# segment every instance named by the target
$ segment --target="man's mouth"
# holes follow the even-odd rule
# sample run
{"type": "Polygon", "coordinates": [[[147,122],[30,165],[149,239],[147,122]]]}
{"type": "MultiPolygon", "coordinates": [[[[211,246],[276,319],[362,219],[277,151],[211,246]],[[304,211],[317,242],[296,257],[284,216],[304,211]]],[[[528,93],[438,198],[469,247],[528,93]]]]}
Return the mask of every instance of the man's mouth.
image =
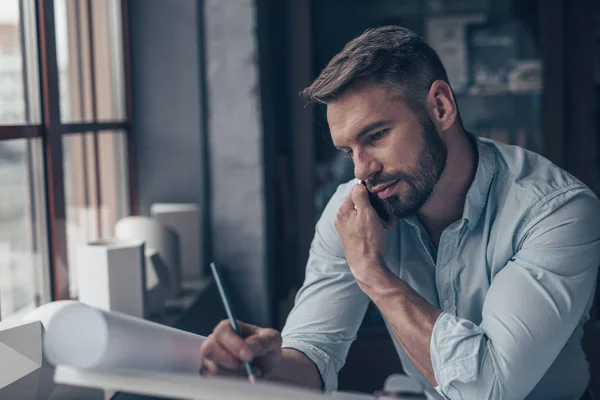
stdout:
{"type": "Polygon", "coordinates": [[[388,183],[381,184],[373,188],[371,191],[379,197],[379,198],[384,199],[394,194],[396,186],[400,183],[400,180],[395,180],[395,181],[388,183]]]}

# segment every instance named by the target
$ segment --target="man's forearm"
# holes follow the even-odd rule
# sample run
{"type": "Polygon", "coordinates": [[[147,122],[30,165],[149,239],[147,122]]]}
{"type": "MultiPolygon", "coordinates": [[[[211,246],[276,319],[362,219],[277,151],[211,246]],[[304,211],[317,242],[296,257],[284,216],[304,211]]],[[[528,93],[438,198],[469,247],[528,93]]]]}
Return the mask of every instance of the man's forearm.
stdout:
{"type": "Polygon", "coordinates": [[[281,361],[277,369],[266,378],[268,380],[312,388],[319,390],[323,387],[320,375],[316,366],[308,357],[301,352],[290,348],[283,348],[281,361]]]}
{"type": "Polygon", "coordinates": [[[385,317],[389,325],[408,356],[416,367],[432,385],[437,386],[431,360],[430,345],[434,324],[442,311],[435,307],[422,297],[403,281],[388,273],[386,268],[386,272],[363,289],[385,317]]]}

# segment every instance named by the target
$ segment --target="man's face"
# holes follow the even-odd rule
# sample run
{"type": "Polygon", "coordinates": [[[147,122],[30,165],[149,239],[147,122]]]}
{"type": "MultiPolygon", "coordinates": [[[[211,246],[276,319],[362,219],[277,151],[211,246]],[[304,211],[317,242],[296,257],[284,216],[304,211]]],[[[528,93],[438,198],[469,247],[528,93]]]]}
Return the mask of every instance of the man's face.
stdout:
{"type": "Polygon", "coordinates": [[[434,124],[429,117],[419,119],[403,100],[391,100],[389,94],[379,85],[366,85],[350,91],[327,106],[327,117],[333,141],[337,148],[349,154],[354,161],[356,178],[366,181],[368,188],[382,200],[388,212],[397,218],[402,218],[415,214],[428,200],[445,167],[446,159],[446,148],[434,124]]]}

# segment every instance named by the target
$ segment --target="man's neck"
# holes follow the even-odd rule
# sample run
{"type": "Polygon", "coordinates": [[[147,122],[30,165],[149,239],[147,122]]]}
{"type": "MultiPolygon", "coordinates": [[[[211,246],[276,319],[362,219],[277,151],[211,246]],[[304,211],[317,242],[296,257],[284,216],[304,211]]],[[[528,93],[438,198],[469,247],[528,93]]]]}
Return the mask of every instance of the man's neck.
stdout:
{"type": "Polygon", "coordinates": [[[436,186],[429,201],[416,215],[427,230],[432,241],[437,248],[441,234],[445,228],[462,217],[467,193],[473,182],[477,166],[478,155],[476,144],[465,131],[458,127],[456,132],[446,132],[447,138],[445,142],[447,149],[447,156],[445,169],[436,186]]]}

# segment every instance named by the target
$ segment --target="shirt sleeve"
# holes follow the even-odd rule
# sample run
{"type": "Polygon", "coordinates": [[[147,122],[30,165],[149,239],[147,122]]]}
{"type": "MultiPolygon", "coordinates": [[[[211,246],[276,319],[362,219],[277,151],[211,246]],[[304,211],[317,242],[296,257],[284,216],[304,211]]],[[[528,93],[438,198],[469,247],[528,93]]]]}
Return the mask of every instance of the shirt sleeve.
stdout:
{"type": "Polygon", "coordinates": [[[294,307],[289,315],[282,333],[283,342],[282,347],[295,349],[303,353],[314,362],[318,369],[323,383],[323,390],[328,392],[337,389],[337,375],[344,363],[350,346],[354,340],[369,303],[369,299],[359,287],[352,274],[346,261],[341,243],[334,224],[339,206],[350,192],[354,181],[339,187],[325,209],[317,225],[314,239],[311,246],[304,284],[297,294],[294,307]]]}
{"type": "Polygon", "coordinates": [[[594,292],[600,256],[600,210],[598,201],[590,190],[579,190],[568,199],[556,197],[535,210],[534,215],[522,230],[521,242],[515,255],[493,279],[485,299],[482,312],[482,321],[479,325],[445,312],[440,315],[434,326],[430,346],[433,370],[441,392],[449,399],[522,399],[528,395],[549,368],[589,309],[594,292]]]}

